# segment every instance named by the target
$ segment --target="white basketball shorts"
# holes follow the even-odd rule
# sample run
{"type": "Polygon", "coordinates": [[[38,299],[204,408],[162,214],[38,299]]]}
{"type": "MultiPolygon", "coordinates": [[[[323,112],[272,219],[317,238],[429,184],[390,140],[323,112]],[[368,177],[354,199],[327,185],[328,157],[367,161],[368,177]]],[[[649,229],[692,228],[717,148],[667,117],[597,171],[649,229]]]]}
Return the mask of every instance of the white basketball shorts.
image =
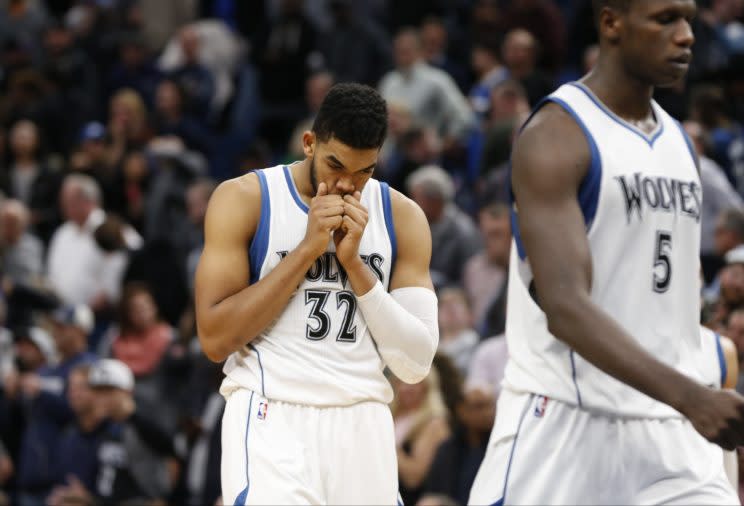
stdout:
{"type": "Polygon", "coordinates": [[[740,503],[724,471],[722,450],[701,437],[686,419],[627,419],[598,414],[541,396],[514,393],[504,389],[499,400],[496,420],[485,457],[472,487],[469,502],[474,505],[546,504],[623,504],[627,505],[670,504],[723,505],[740,503]]]}
{"type": "Polygon", "coordinates": [[[221,468],[223,503],[239,505],[256,504],[264,505],[277,504],[337,504],[396,505],[398,501],[397,461],[392,416],[388,406],[378,402],[365,402],[346,407],[323,408],[285,403],[266,399],[258,393],[243,389],[237,389],[228,395],[222,425],[222,461],[221,468]]]}

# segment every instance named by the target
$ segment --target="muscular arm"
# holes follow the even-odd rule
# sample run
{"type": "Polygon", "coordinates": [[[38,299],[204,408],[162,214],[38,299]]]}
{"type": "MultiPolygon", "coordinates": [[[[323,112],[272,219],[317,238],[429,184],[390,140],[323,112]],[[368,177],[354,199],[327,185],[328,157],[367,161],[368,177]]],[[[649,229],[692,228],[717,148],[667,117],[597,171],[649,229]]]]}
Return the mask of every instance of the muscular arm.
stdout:
{"type": "Polygon", "coordinates": [[[391,191],[391,204],[397,240],[397,254],[389,285],[390,293],[386,293],[369,269],[360,261],[354,260],[356,266],[350,266],[347,270],[352,287],[358,298],[359,306],[383,360],[395,375],[407,383],[418,383],[428,374],[438,343],[437,302],[429,272],[431,252],[431,237],[429,227],[423,212],[415,203],[396,191],[391,191]]]}
{"type": "Polygon", "coordinates": [[[257,176],[249,175],[222,183],[211,198],[205,220],[205,245],[196,274],[195,297],[196,318],[199,337],[204,352],[212,361],[219,362],[252,340],[272,321],[280,314],[299,285],[315,258],[304,242],[286,257],[266,277],[249,286],[250,269],[248,255],[248,248],[259,223],[261,191],[257,176]]]}
{"type": "MultiPolygon", "coordinates": [[[[513,155],[513,187],[517,206],[520,231],[533,273],[538,300],[547,317],[550,332],[604,372],[655,399],[672,406],[690,418],[702,434],[714,440],[721,428],[721,413],[705,412],[698,407],[702,401],[710,402],[705,388],[659,361],[647,352],[615,321],[591,300],[592,262],[583,216],[577,198],[578,189],[590,163],[589,146],[580,128],[558,105],[550,104],[539,112],[517,141],[513,155]]],[[[717,406],[728,414],[736,408],[728,406],[717,406]]],[[[732,418],[740,416],[735,411],[730,413],[732,418]]]]}

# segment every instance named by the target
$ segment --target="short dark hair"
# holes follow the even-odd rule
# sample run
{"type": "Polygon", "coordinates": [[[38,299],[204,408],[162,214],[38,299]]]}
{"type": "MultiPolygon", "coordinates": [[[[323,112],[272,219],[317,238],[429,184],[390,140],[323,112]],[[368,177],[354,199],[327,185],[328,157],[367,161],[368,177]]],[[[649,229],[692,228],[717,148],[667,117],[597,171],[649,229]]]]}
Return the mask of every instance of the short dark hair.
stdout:
{"type": "Polygon", "coordinates": [[[332,137],[355,149],[368,149],[381,147],[386,137],[387,131],[387,109],[385,101],[375,89],[366,85],[355,83],[339,83],[332,87],[325,98],[315,119],[312,130],[320,142],[326,142],[332,137]]]}
{"type": "Polygon", "coordinates": [[[629,7],[633,0],[592,0],[595,21],[598,22],[601,11],[603,7],[608,7],[623,11],[627,11],[628,7],[629,7]]]}

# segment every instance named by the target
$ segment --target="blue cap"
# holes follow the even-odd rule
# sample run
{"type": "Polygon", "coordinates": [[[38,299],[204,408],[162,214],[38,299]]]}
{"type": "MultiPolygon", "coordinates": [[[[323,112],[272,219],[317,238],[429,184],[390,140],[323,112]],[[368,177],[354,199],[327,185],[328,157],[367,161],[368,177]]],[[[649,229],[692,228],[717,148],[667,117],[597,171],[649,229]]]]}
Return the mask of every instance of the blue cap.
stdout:
{"type": "Polygon", "coordinates": [[[106,130],[104,126],[99,122],[88,122],[83,128],[81,134],[81,142],[92,140],[103,140],[106,134],[106,130]]]}
{"type": "Polygon", "coordinates": [[[51,315],[52,320],[65,325],[69,325],[77,327],[87,334],[92,332],[95,322],[95,318],[90,308],[86,305],[82,304],[58,307],[51,315]]]}

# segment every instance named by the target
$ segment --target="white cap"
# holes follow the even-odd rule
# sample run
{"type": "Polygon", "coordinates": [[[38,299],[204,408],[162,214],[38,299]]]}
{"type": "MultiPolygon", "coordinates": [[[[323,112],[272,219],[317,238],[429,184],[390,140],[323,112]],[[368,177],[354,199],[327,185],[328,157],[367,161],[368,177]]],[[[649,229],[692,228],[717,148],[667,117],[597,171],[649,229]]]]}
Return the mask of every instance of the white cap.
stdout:
{"type": "Polygon", "coordinates": [[[120,361],[115,359],[100,359],[94,363],[91,367],[88,378],[89,387],[111,387],[129,391],[132,391],[134,387],[134,379],[133,374],[127,365],[120,361]]]}
{"type": "Polygon", "coordinates": [[[90,334],[94,328],[95,318],[90,308],[85,303],[72,306],[64,306],[59,308],[52,313],[52,319],[57,322],[67,325],[75,326],[81,329],[86,334],[90,334]]]}
{"type": "Polygon", "coordinates": [[[744,245],[740,245],[728,251],[725,255],[725,260],[727,264],[744,263],[744,245]]]}

